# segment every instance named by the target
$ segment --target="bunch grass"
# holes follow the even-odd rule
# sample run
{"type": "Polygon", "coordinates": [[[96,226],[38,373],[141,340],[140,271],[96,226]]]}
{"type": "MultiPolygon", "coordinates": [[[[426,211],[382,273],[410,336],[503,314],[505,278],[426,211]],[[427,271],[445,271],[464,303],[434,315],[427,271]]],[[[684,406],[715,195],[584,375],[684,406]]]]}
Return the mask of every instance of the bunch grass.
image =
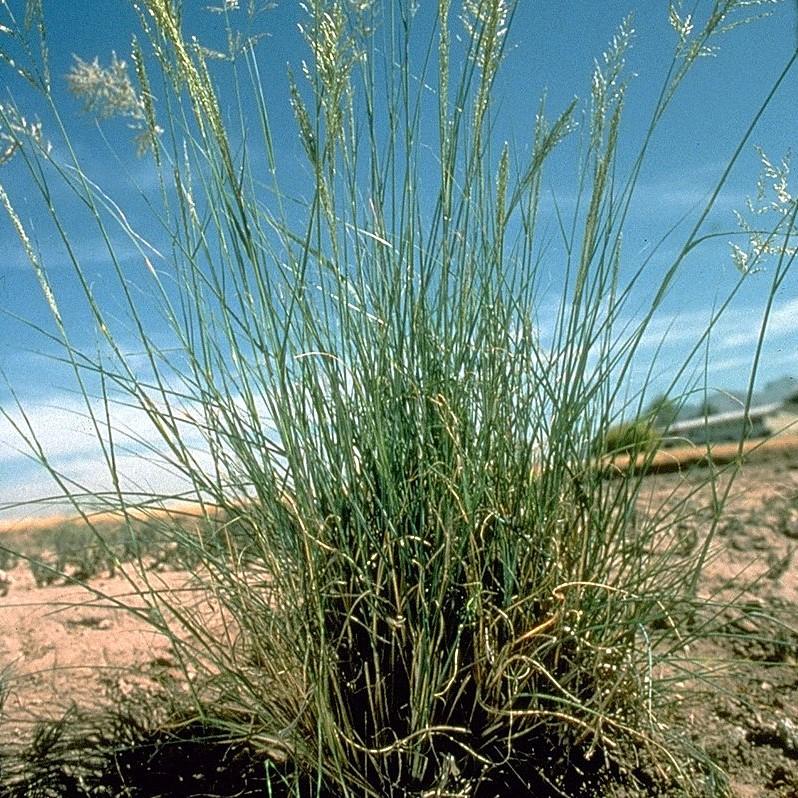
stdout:
{"type": "MultiPolygon", "coordinates": [[[[173,497],[127,494],[117,463],[116,401],[137,406],[159,441],[142,434],[133,441],[184,477],[201,514],[223,510],[227,530],[213,547],[176,529],[219,605],[219,628],[210,628],[162,595],[151,597],[157,624],[202,678],[193,681],[197,717],[275,762],[290,762],[297,793],[344,796],[488,796],[522,790],[538,795],[589,795],[623,782],[644,792],[656,781],[696,794],[722,793],[723,776],[666,725],[670,681],[658,675],[707,629],[695,588],[713,539],[711,530],[696,554],[674,544],[672,514],[636,512],[644,468],[631,468],[611,482],[594,466],[595,442],[642,412],[645,390],[623,400],[641,343],[689,252],[703,241],[705,220],[752,131],[756,118],[638,321],[628,325],[630,298],[648,274],[646,265],[624,278],[622,235],[650,140],[687,72],[750,2],[709,2],[705,25],[693,28],[672,9],[678,44],[648,131],[627,173],[618,166],[632,25],[627,19],[595,69],[578,174],[579,203],[570,221],[562,218],[562,287],[551,329],[542,329],[540,219],[544,168],[579,120],[576,102],[552,116],[541,102],[527,157],[494,140],[492,95],[515,5],[505,0],[438,1],[434,36],[421,63],[411,62],[412,3],[306,2],[302,29],[308,50],[299,79],[289,75],[289,93],[307,169],[307,199],[296,203],[282,190],[271,117],[254,43],[230,37],[236,92],[221,100],[209,51],[183,33],[186,23],[171,0],[146,0],[140,5],[143,43],[133,43],[134,83],[116,57],[110,71],[80,62],[69,85],[103,116],[106,112],[98,82],[120,79],[160,185],[160,206],[146,199],[165,235],[165,248],[144,240],[113,200],[93,183],[68,141],[66,166],[38,139],[10,127],[15,149],[30,169],[31,185],[49,196],[50,180],[62,180],[81,199],[105,246],[139,356],[135,363],[120,342],[121,329],[97,296],[56,209],[53,216],[102,345],[100,357],[75,347],[56,294],[7,193],[0,192],[50,303],[64,361],[71,365],[115,489],[85,493],[49,462],[23,410],[17,427],[80,513],[109,508],[124,518],[173,497]],[[110,225],[121,222],[146,266],[146,292],[158,299],[172,339],[160,346],[116,251],[110,225]],[[464,53],[453,54],[456,16],[465,23],[464,53]]],[[[769,304],[791,264],[796,205],[792,201],[766,238],[778,261],[769,304]]],[[[700,352],[725,303],[690,356],[700,352]]],[[[232,26],[237,4],[225,4],[232,26]]]]}

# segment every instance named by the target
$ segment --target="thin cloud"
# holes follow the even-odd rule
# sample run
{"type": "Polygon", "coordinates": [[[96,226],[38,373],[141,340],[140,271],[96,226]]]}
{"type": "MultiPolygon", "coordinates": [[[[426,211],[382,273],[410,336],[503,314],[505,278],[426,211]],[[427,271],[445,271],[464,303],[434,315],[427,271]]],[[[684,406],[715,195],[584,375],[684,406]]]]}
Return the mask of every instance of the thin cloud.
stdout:
{"type": "MultiPolygon", "coordinates": [[[[15,476],[4,484],[0,505],[3,519],[53,514],[69,510],[72,506],[54,477],[40,465],[21,456],[3,469],[15,476]]],[[[116,459],[120,490],[124,493],[157,496],[173,496],[191,492],[192,484],[177,471],[167,469],[160,463],[143,459],[140,455],[117,452],[116,459]]],[[[50,459],[51,465],[64,479],[73,495],[79,498],[85,493],[93,496],[113,495],[116,489],[111,473],[101,458],[81,454],[50,459]]]]}
{"type": "MultiPolygon", "coordinates": [[[[709,326],[713,312],[711,308],[699,310],[656,315],[649,324],[640,341],[640,349],[657,347],[670,348],[698,342],[709,326]]],[[[763,306],[750,307],[730,307],[716,320],[709,334],[710,345],[713,349],[724,350],[753,347],[760,338],[763,306]]],[[[773,306],[766,332],[766,340],[798,334],[798,297],[773,306]]]]}
{"type": "Polygon", "coordinates": [[[652,318],[641,338],[639,346],[642,350],[662,346],[668,348],[697,342],[706,331],[711,321],[711,308],[702,310],[673,313],[662,313],[652,318]]]}
{"type": "MultiPolygon", "coordinates": [[[[93,423],[81,398],[72,394],[51,396],[48,401],[24,403],[25,413],[40,447],[54,471],[64,476],[76,492],[107,493],[114,490],[114,479],[105,458],[93,423]]],[[[114,464],[123,490],[161,496],[191,491],[192,484],[171,462],[167,446],[145,411],[139,407],[114,402],[110,407],[111,426],[109,431],[99,400],[95,409],[102,438],[106,441],[112,436],[114,447],[114,464]]],[[[0,467],[7,476],[0,497],[0,506],[39,501],[60,492],[57,483],[33,455],[11,418],[27,436],[31,434],[18,408],[6,403],[0,416],[0,467]]],[[[173,407],[181,442],[190,452],[195,468],[209,475],[216,473],[216,465],[202,430],[202,409],[189,407],[185,402],[181,408],[173,407]]],[[[257,408],[259,429],[276,436],[269,422],[265,402],[259,402],[257,408]]],[[[241,400],[232,398],[242,419],[249,419],[249,412],[241,400]]],[[[31,507],[19,507],[8,511],[12,516],[31,515],[31,507]]],[[[49,502],[46,507],[50,513],[54,509],[49,502]]]]}
{"type": "MultiPolygon", "coordinates": [[[[726,166],[725,162],[717,161],[703,164],[699,167],[692,167],[689,171],[682,174],[669,173],[642,179],[636,184],[634,206],[638,210],[645,207],[653,207],[657,209],[657,216],[661,218],[663,211],[684,213],[693,209],[700,210],[708,203],[726,166]]],[[[745,207],[746,197],[751,192],[726,185],[713,204],[713,209],[722,211],[745,207]]]]}
{"type": "MultiPolygon", "coordinates": [[[[708,372],[713,373],[734,373],[740,382],[740,376],[746,379],[753,365],[753,359],[750,355],[711,360],[708,365],[708,372]]],[[[783,367],[792,367],[793,372],[798,365],[798,351],[786,352],[779,350],[773,351],[773,347],[765,346],[760,362],[767,366],[770,371],[783,367]]]]}
{"type": "MultiPolygon", "coordinates": [[[[794,298],[774,307],[769,318],[765,335],[768,340],[798,334],[798,298],[794,298]]],[[[761,331],[760,327],[761,311],[756,312],[752,309],[750,314],[756,322],[751,324],[744,331],[731,333],[725,336],[719,344],[724,348],[734,348],[754,344],[758,341],[761,331]]],[[[734,326],[739,328],[739,323],[734,326]]]]}
{"type": "MultiPolygon", "coordinates": [[[[52,397],[49,402],[25,405],[25,413],[32,429],[31,433],[19,410],[10,406],[3,408],[4,413],[0,418],[0,466],[7,475],[0,500],[4,504],[33,501],[52,495],[57,486],[44,467],[35,461],[35,457],[10,419],[14,420],[24,434],[34,437],[53,469],[90,492],[105,492],[113,489],[112,475],[106,462],[93,424],[82,401],[76,396],[52,397]]],[[[166,446],[142,409],[117,404],[112,407],[111,421],[116,467],[126,490],[156,488],[158,494],[186,488],[189,484],[177,474],[170,475],[158,462],[158,452],[166,452],[166,446]]],[[[186,426],[185,441],[201,464],[210,465],[210,459],[204,442],[196,430],[186,426]]],[[[106,424],[99,416],[100,435],[107,441],[110,434],[106,424]]]]}

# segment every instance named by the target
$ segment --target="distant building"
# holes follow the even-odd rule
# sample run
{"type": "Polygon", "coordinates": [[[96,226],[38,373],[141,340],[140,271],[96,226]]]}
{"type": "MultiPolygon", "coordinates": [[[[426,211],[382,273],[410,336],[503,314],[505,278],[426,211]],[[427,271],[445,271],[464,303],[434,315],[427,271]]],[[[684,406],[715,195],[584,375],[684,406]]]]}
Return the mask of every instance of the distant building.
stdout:
{"type": "Polygon", "coordinates": [[[688,443],[703,445],[709,443],[733,442],[743,439],[775,436],[781,434],[798,434],[798,380],[789,376],[768,384],[761,392],[753,395],[749,409],[745,410],[746,394],[738,392],[719,392],[710,398],[699,408],[683,408],[678,418],[663,431],[663,444],[667,446],[688,443]]]}

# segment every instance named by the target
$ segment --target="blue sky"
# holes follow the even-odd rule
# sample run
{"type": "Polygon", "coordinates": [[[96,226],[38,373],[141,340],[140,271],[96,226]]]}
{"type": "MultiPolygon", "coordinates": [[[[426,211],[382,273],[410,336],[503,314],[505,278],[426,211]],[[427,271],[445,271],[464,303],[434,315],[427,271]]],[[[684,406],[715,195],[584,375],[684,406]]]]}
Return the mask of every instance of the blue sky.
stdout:
{"type": "MultiPolygon", "coordinates": [[[[796,2],[761,6],[773,16],[734,30],[718,40],[718,54],[697,64],[662,122],[643,171],[624,240],[625,266],[630,270],[650,254],[656,242],[684,215],[694,214],[712,190],[751,119],[796,46],[796,2]]],[[[621,156],[631,157],[639,147],[672,56],[676,36],[667,21],[667,0],[521,0],[509,36],[505,65],[495,89],[499,113],[494,135],[522,149],[530,134],[539,98],[545,91],[550,115],[562,110],[575,96],[587,101],[593,62],[606,48],[622,19],[633,12],[635,35],[627,66],[636,76],[630,85],[621,156]]],[[[89,487],[103,482],[86,422],[72,411],[79,406],[66,373],[48,357],[49,343],[20,319],[49,327],[47,307],[7,217],[0,215],[0,365],[9,382],[0,384],[0,404],[14,414],[11,388],[22,399],[51,456],[89,487]]],[[[740,279],[729,255],[736,225],[732,210],[745,208],[745,198],[754,194],[760,167],[756,144],[776,163],[798,142],[798,73],[792,72],[754,133],[708,221],[707,231],[721,234],[693,252],[642,348],[652,353],[668,332],[659,355],[663,380],[705,328],[710,311],[740,279]]],[[[56,99],[77,151],[91,166],[91,176],[135,216],[142,208],[126,184],[125,170],[145,190],[153,178],[148,158],[133,159],[131,137],[123,122],[109,121],[97,128],[67,91],[64,77],[76,56],[109,63],[112,51],[127,59],[136,18],[128,3],[117,0],[43,0],[56,99]]],[[[297,0],[282,0],[253,24],[267,35],[257,49],[287,188],[301,190],[301,171],[294,177],[300,147],[286,93],[286,63],[297,68],[306,51],[296,25],[301,16],[297,0]]],[[[772,270],[769,265],[744,281],[727,316],[717,325],[707,371],[710,384],[733,390],[745,385],[772,270]]],[[[23,164],[16,160],[0,168],[0,180],[39,248],[69,322],[79,329],[84,320],[76,310],[79,292],[51,227],[43,217],[23,164]]],[[[759,383],[798,373],[798,271],[788,276],[777,295],[759,383]]],[[[27,500],[54,492],[52,482],[16,451],[23,448],[6,421],[0,420],[0,502],[27,500]]],[[[576,137],[555,160],[545,180],[544,233],[554,236],[553,199],[566,211],[575,199],[576,137]]],[[[117,299],[107,281],[108,259],[95,237],[75,238],[84,267],[94,276],[99,296],[112,307],[117,299]]],[[[223,47],[222,16],[207,12],[207,3],[185,0],[185,26],[209,46],[223,47]]],[[[3,65],[0,80],[26,115],[52,124],[41,101],[3,65]]],[[[689,229],[685,222],[652,256],[648,287],[655,285],[689,229]]],[[[80,233],[82,216],[65,191],[56,193],[66,223],[80,233]]],[[[419,3],[419,43],[429,34],[432,2],[419,3]]],[[[133,246],[120,245],[121,263],[133,273],[142,266],[133,246]]],[[[9,7],[21,19],[24,15],[22,0],[9,0],[9,7]]],[[[135,427],[139,420],[131,410],[118,423],[135,427]]],[[[711,3],[696,3],[696,19],[699,24],[711,3]]],[[[223,86],[231,87],[229,69],[217,68],[223,86]]],[[[553,269],[548,282],[556,295],[558,275],[553,269]]],[[[153,313],[153,335],[160,333],[153,313]]],[[[142,470],[131,457],[129,468],[142,470]]],[[[687,0],[683,14],[695,5],[687,0]]]]}

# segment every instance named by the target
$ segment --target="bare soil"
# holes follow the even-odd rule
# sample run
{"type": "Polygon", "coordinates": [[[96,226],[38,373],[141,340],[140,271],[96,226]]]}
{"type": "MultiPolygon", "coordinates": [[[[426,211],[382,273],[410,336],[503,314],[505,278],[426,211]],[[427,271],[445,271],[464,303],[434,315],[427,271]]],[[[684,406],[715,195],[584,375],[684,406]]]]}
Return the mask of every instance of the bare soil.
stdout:
{"type": "MultiPolygon", "coordinates": [[[[719,662],[717,678],[703,690],[686,681],[670,717],[728,773],[735,797],[798,796],[798,571],[793,562],[798,540],[798,447],[781,445],[751,456],[734,482],[727,507],[718,523],[700,592],[708,601],[717,603],[722,633],[696,646],[692,653],[698,662],[719,662]]],[[[98,598],[77,584],[38,587],[24,562],[11,571],[13,583],[6,597],[0,597],[0,674],[7,668],[9,692],[0,729],[0,739],[27,735],[36,717],[56,716],[73,702],[83,708],[95,707],[136,689],[179,683],[184,677],[168,640],[158,635],[145,620],[123,609],[121,605],[143,606],[134,589],[141,587],[141,576],[96,579],[91,586],[120,603],[98,598]]],[[[640,508],[682,501],[696,513],[681,531],[697,554],[713,523],[712,488],[701,487],[707,476],[704,466],[695,465],[680,473],[660,473],[646,477],[640,508]]],[[[191,574],[172,571],[148,575],[152,588],[174,591],[191,588],[191,574]]],[[[727,482],[722,477],[713,488],[722,494],[727,482]]]]}
{"type": "MultiPolygon", "coordinates": [[[[0,740],[29,736],[33,724],[40,718],[57,718],[73,705],[88,710],[101,707],[138,689],[154,688],[181,675],[170,642],[143,618],[129,611],[132,606],[146,612],[145,603],[136,592],[148,589],[142,578],[132,575],[133,583],[122,575],[94,581],[90,586],[111,598],[100,598],[76,583],[38,587],[24,562],[10,572],[13,582],[7,595],[0,599],[0,668],[6,668],[8,693],[0,726],[0,740]]],[[[152,590],[174,591],[191,588],[189,575],[181,571],[147,575],[152,590]]]]}
{"type": "MultiPolygon", "coordinates": [[[[718,523],[699,592],[717,607],[721,632],[696,646],[690,653],[703,665],[717,662],[718,674],[705,688],[685,684],[681,702],[674,706],[670,720],[681,727],[728,774],[733,795],[739,798],[766,796],[798,797],[798,573],[794,557],[798,543],[798,448],[779,446],[750,459],[733,482],[726,507],[718,523]]],[[[659,474],[648,477],[643,502],[657,506],[664,501],[686,500],[697,512],[681,531],[698,553],[706,532],[712,527],[712,487],[700,487],[708,475],[698,466],[684,473],[659,474]]],[[[722,494],[728,480],[722,477],[714,487],[722,494]]]]}

